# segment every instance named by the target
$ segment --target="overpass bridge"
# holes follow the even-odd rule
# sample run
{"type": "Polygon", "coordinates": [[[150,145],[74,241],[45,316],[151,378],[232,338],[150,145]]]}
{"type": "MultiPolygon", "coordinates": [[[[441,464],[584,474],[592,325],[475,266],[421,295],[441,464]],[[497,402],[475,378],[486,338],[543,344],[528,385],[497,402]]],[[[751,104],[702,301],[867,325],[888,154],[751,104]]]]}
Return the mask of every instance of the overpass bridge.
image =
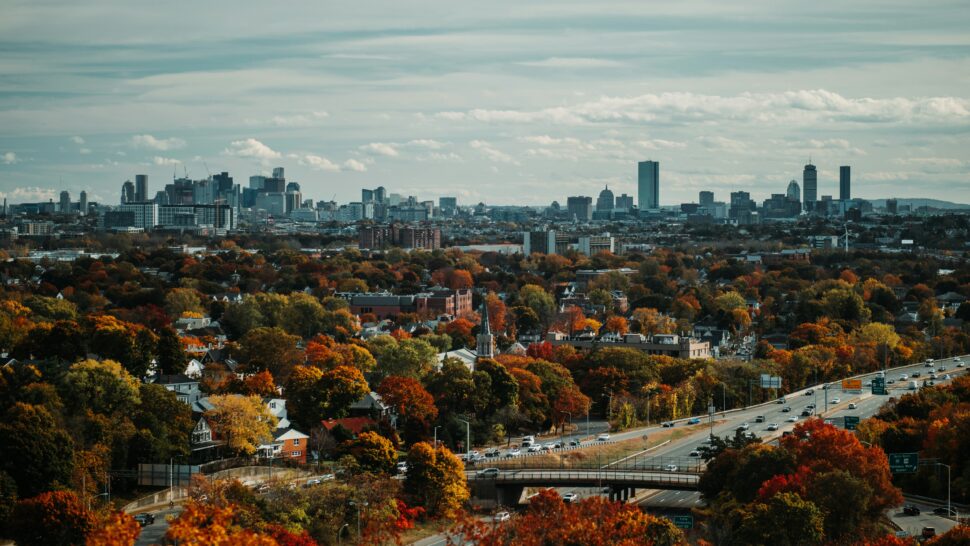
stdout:
{"type": "Polygon", "coordinates": [[[696,491],[703,468],[701,462],[696,459],[685,460],[671,457],[651,457],[639,459],[633,458],[591,468],[556,468],[551,466],[518,464],[511,467],[499,468],[497,472],[466,471],[466,477],[474,495],[482,499],[493,499],[500,505],[513,505],[518,503],[525,487],[594,487],[608,491],[610,500],[625,501],[635,496],[637,489],[696,491]]]}

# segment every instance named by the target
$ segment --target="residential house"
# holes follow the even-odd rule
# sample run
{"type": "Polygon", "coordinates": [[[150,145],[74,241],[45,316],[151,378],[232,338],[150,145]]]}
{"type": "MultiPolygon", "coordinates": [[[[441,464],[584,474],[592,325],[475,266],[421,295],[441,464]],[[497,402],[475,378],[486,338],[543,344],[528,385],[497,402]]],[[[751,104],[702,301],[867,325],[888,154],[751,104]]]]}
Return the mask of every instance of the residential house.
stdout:
{"type": "Polygon", "coordinates": [[[202,396],[199,386],[199,381],[184,374],[176,374],[172,375],[159,375],[154,378],[153,383],[163,386],[168,390],[174,392],[180,401],[189,405],[194,405],[202,396]]]}
{"type": "Polygon", "coordinates": [[[273,440],[268,444],[260,445],[257,451],[259,457],[264,458],[285,459],[294,461],[305,464],[307,459],[307,453],[309,446],[309,436],[291,427],[277,428],[274,432],[273,440]]]}

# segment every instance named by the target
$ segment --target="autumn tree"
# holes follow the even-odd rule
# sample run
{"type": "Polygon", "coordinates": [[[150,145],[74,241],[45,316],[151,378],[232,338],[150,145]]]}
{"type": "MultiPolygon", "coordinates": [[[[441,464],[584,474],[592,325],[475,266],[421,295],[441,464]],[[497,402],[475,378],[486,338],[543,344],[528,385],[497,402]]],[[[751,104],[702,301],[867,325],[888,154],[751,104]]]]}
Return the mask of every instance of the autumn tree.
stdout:
{"type": "Polygon", "coordinates": [[[743,511],[738,533],[741,544],[790,546],[808,546],[822,543],[824,539],[823,514],[815,504],[794,493],[780,493],[763,502],[754,503],[743,511]]]}
{"type": "Polygon", "coordinates": [[[203,504],[193,501],[188,503],[182,513],[172,521],[165,536],[166,541],[172,541],[184,546],[278,546],[278,542],[269,536],[257,533],[240,527],[237,520],[238,509],[235,505],[222,506],[211,504],[203,504]]]}
{"type": "MultiPolygon", "coordinates": [[[[553,298],[542,286],[531,284],[527,284],[520,289],[518,295],[518,299],[520,303],[531,310],[539,320],[540,324],[548,324],[552,319],[555,313],[556,306],[553,298]]],[[[519,326],[520,331],[528,331],[519,326]]]]}
{"type": "Polygon", "coordinates": [[[508,312],[504,301],[494,293],[490,292],[485,298],[485,304],[487,308],[491,330],[497,334],[503,334],[506,330],[506,317],[508,312]]]}
{"type": "Polygon", "coordinates": [[[629,330],[629,326],[626,319],[620,316],[612,316],[606,322],[606,328],[609,332],[621,335],[626,334],[629,330]]]}
{"type": "Polygon", "coordinates": [[[205,415],[217,436],[225,441],[228,448],[236,452],[251,456],[259,445],[269,442],[272,438],[272,432],[276,426],[277,420],[258,396],[225,395],[215,395],[208,398],[213,407],[205,415]]]}
{"type": "Polygon", "coordinates": [[[344,451],[352,455],[362,470],[379,474],[388,474],[393,472],[397,457],[393,444],[387,439],[376,432],[366,431],[361,433],[344,447],[344,451]]]}
{"type": "Polygon", "coordinates": [[[284,382],[294,366],[303,361],[303,354],[296,345],[301,339],[297,336],[288,334],[283,329],[276,327],[260,327],[249,331],[240,340],[240,360],[246,363],[249,369],[253,371],[268,370],[277,381],[284,382]]]}
{"type": "Polygon", "coordinates": [[[188,361],[187,355],[183,349],[177,333],[173,328],[167,326],[159,332],[156,352],[158,367],[162,374],[171,375],[183,373],[185,372],[188,361]]]}
{"type": "Polygon", "coordinates": [[[390,375],[418,378],[423,377],[431,371],[437,362],[437,354],[434,348],[424,340],[418,339],[407,339],[399,341],[390,336],[381,335],[368,341],[368,348],[377,360],[379,366],[377,372],[382,377],[390,375]]]}
{"type": "Polygon", "coordinates": [[[364,397],[369,391],[369,386],[359,369],[348,366],[341,366],[325,371],[312,366],[296,366],[287,382],[285,391],[290,405],[290,419],[299,426],[309,429],[317,425],[322,419],[343,417],[351,404],[364,397]]]}
{"type": "Polygon", "coordinates": [[[402,422],[403,428],[406,432],[414,431],[418,434],[426,434],[428,426],[438,417],[438,410],[431,395],[420,382],[412,378],[393,376],[389,376],[382,381],[376,390],[383,402],[392,408],[402,422]]]}
{"type": "Polygon", "coordinates": [[[443,446],[435,448],[423,442],[412,445],[407,459],[408,465],[404,490],[433,517],[453,517],[470,497],[470,493],[464,473],[464,465],[452,452],[443,446]]]}
{"type": "Polygon", "coordinates": [[[172,317],[176,319],[187,314],[191,316],[201,316],[204,311],[202,304],[197,291],[189,288],[174,288],[167,291],[165,295],[165,311],[172,317]]]}
{"type": "Polygon", "coordinates": [[[85,546],[133,546],[141,532],[141,526],[132,516],[122,511],[116,511],[105,515],[96,522],[93,529],[87,536],[85,546]]]}
{"type": "Polygon", "coordinates": [[[101,414],[110,415],[120,411],[124,412],[139,403],[139,381],[130,374],[118,362],[111,360],[100,361],[89,359],[72,365],[65,377],[65,396],[75,410],[83,411],[87,409],[101,414]]]}
{"type": "Polygon", "coordinates": [[[527,509],[507,522],[497,525],[491,525],[475,520],[466,520],[461,527],[464,540],[484,546],[500,546],[511,544],[526,546],[539,546],[557,544],[581,544],[585,546],[603,546],[619,544],[629,546],[673,546],[687,543],[683,533],[668,520],[645,513],[635,506],[609,501],[601,497],[591,497],[583,499],[577,503],[566,504],[553,489],[544,489],[532,498],[527,509]]]}
{"type": "Polygon", "coordinates": [[[10,519],[9,533],[19,546],[40,546],[78,544],[83,544],[87,535],[94,526],[93,516],[85,507],[83,502],[71,491],[49,491],[18,502],[10,519]]]}

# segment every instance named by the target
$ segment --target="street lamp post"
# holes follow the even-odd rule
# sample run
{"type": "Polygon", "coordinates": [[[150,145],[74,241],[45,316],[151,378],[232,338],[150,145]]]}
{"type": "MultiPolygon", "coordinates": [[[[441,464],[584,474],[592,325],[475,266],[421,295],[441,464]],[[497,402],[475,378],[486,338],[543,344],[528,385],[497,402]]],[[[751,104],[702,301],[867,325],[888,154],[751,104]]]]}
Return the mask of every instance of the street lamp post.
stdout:
{"type": "Polygon", "coordinates": [[[434,427],[434,447],[436,450],[437,446],[437,431],[439,427],[440,429],[440,425],[434,427]]]}
{"type": "Polygon", "coordinates": [[[357,512],[357,520],[358,542],[361,537],[361,516],[360,511],[361,513],[360,506],[368,507],[368,503],[366,501],[359,503],[353,501],[349,501],[350,505],[355,507],[357,512]]]}
{"type": "Polygon", "coordinates": [[[470,432],[470,422],[466,420],[462,419],[457,419],[462,422],[466,424],[466,447],[465,451],[467,460],[470,456],[471,449],[470,432]]]}
{"type": "Polygon", "coordinates": [[[351,525],[346,523],[339,529],[338,533],[337,538],[338,545],[342,543],[342,536],[343,530],[350,526],[351,525]]]}

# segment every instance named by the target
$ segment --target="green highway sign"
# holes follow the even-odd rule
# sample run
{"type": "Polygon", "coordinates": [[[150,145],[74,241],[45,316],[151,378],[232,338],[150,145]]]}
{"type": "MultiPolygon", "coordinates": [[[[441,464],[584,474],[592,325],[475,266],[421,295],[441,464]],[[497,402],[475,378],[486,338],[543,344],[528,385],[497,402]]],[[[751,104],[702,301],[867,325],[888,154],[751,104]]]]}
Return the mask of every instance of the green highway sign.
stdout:
{"type": "Polygon", "coordinates": [[[679,515],[672,517],[672,521],[676,527],[684,529],[693,529],[693,516],[689,515],[679,515]]]}
{"type": "Polygon", "coordinates": [[[872,387],[871,387],[873,395],[888,395],[888,391],[886,390],[885,379],[884,377],[875,377],[872,381],[872,387]]]}
{"type": "Polygon", "coordinates": [[[857,416],[850,416],[846,415],[848,416],[844,416],[844,428],[847,430],[855,430],[860,422],[860,418],[857,416]]]}
{"type": "Polygon", "coordinates": [[[919,458],[917,453],[890,453],[888,456],[889,465],[891,473],[914,473],[917,471],[919,458]]]}

